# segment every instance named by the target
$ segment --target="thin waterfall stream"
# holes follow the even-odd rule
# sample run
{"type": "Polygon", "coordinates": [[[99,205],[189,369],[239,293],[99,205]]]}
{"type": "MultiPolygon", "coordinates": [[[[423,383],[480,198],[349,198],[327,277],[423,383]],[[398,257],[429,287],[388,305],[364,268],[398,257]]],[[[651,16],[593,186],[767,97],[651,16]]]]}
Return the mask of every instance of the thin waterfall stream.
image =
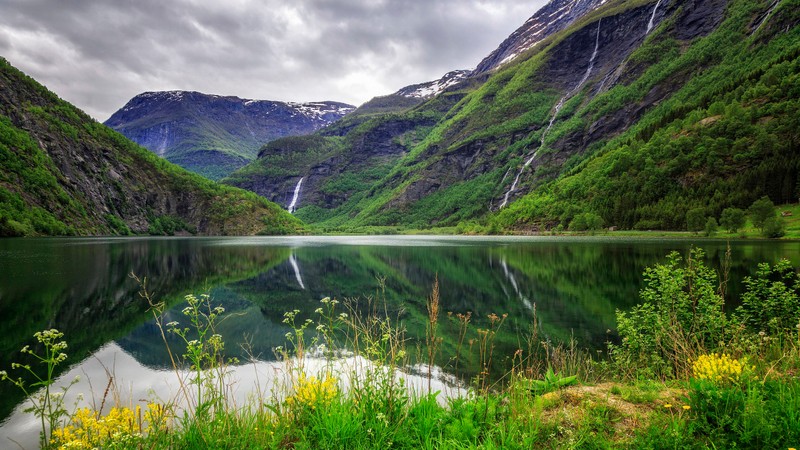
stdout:
{"type": "Polygon", "coordinates": [[[296,207],[299,197],[301,187],[304,177],[301,177],[296,186],[294,190],[293,197],[287,209],[289,213],[293,213],[296,211],[296,207]]]}
{"type": "Polygon", "coordinates": [[[551,116],[547,127],[542,134],[540,141],[540,146],[536,149],[531,157],[527,159],[523,166],[518,172],[509,190],[505,193],[503,201],[498,209],[504,208],[507,204],[510,196],[516,189],[522,174],[537,156],[547,134],[550,130],[558,114],[566,101],[574,95],[583,85],[588,79],[594,67],[595,62],[599,49],[599,43],[601,20],[598,21],[595,46],[590,58],[587,69],[579,83],[564,95],[557,103],[551,116]]]}
{"type": "Polygon", "coordinates": [[[763,17],[759,23],[753,30],[750,34],[751,36],[757,32],[767,21],[771,17],[774,10],[778,7],[781,2],[780,0],[774,0],[770,7],[763,17]]]}
{"type": "Polygon", "coordinates": [[[651,14],[650,20],[649,20],[646,32],[645,35],[649,34],[652,29],[653,29],[654,25],[655,16],[658,9],[663,0],[658,0],[651,14]]]}
{"type": "MultiPolygon", "coordinates": [[[[616,66],[614,70],[609,71],[605,78],[601,82],[596,91],[595,96],[604,91],[605,86],[609,81],[613,84],[619,76],[619,72],[625,63],[625,59],[616,66]]],[[[655,16],[663,0],[658,0],[655,5],[651,13],[643,38],[646,38],[653,29],[655,25],[655,16]]]]}

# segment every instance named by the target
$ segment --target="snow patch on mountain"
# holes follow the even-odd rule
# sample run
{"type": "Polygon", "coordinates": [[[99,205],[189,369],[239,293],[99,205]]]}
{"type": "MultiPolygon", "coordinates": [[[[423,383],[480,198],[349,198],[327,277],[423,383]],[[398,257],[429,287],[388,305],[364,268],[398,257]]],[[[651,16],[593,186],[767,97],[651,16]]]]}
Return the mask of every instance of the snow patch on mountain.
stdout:
{"type": "Polygon", "coordinates": [[[300,103],[288,102],[287,105],[298,113],[312,119],[324,121],[329,123],[334,121],[333,116],[341,117],[353,111],[355,108],[354,106],[333,102],[320,102],[300,103]]]}
{"type": "Polygon", "coordinates": [[[210,94],[205,94],[193,91],[173,90],[175,91],[166,91],[144,92],[131,99],[119,112],[129,112],[139,109],[151,109],[155,103],[161,104],[187,102],[191,102],[200,98],[204,101],[215,100],[241,104],[246,109],[258,109],[263,113],[275,112],[281,110],[288,111],[291,117],[303,116],[317,122],[321,122],[326,125],[355,110],[355,106],[337,102],[285,102],[251,99],[244,99],[233,96],[225,96],[210,94]]]}
{"type": "Polygon", "coordinates": [[[609,0],[553,0],[538,11],[513,33],[494,51],[479,64],[472,75],[476,75],[492,71],[510,62],[523,53],[533,48],[548,37],[566,28],[579,18],[604,4],[609,0]]]}
{"type": "Polygon", "coordinates": [[[395,95],[410,98],[417,98],[425,100],[434,97],[448,88],[455,85],[468,77],[472,71],[470,70],[456,70],[447,73],[440,79],[424,83],[417,84],[405,87],[396,92],[395,95]]]}

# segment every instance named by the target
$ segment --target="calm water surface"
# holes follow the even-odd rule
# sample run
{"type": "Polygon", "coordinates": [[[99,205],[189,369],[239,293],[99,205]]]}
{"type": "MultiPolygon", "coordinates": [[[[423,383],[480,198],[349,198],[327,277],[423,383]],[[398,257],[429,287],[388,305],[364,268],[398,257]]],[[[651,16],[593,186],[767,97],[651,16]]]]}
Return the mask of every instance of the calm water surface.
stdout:
{"type": "MultiPolygon", "coordinates": [[[[145,238],[41,239],[0,239],[0,369],[8,369],[22,346],[31,343],[33,332],[52,327],[64,331],[73,373],[97,371],[102,379],[94,387],[102,391],[107,380],[92,365],[103,357],[119,377],[128,373],[144,384],[142,396],[157,381],[147,378],[168,368],[169,358],[145,302],[137,295],[139,287],[129,274],[147,278],[149,292],[169,305],[168,320],[180,320],[185,294],[211,292],[213,303],[225,306],[228,317],[219,326],[230,354],[245,361],[250,353],[266,364],[274,362],[273,347],[286,344],[283,312],[298,309],[311,315],[325,296],[365,303],[368,297],[385,302],[388,312],[401,318],[411,340],[424,338],[425,301],[438,275],[442,312],[472,313],[475,327],[484,326],[489,313],[509,314],[497,341],[501,354],[512,354],[518,338],[534,321],[545,338],[560,342],[574,336],[584,347],[600,349],[605,341],[614,338],[614,312],[637,304],[643,270],[674,250],[684,253],[694,244],[705,249],[709,265],[719,267],[725,255],[726,242],[710,240],[662,240],[590,238],[512,237],[392,237],[145,238]],[[248,352],[236,344],[247,342],[248,352]]],[[[729,306],[736,305],[741,279],[755,271],[756,264],[786,258],[800,266],[800,242],[737,241],[731,243],[732,261],[729,306]]],[[[8,418],[22,397],[7,383],[0,385],[0,418],[8,418]]],[[[25,426],[10,419],[0,429],[0,448],[6,448],[7,437],[27,432],[25,426]]],[[[444,324],[446,350],[456,326],[444,324]]]]}

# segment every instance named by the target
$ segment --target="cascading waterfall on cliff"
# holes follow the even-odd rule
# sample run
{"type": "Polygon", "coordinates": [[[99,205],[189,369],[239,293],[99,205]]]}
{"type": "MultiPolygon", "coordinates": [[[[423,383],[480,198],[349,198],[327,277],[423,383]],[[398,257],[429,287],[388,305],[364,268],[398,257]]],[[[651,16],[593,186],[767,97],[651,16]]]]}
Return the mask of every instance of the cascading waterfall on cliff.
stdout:
{"type": "Polygon", "coordinates": [[[774,11],[779,5],[781,3],[780,0],[774,0],[773,2],[764,16],[758,24],[753,30],[750,34],[751,35],[755,34],[767,21],[771,16],[774,11]]]}
{"type": "MultiPolygon", "coordinates": [[[[608,81],[611,79],[613,84],[619,76],[618,70],[624,65],[625,61],[621,61],[615,68],[614,70],[608,72],[606,76],[601,82],[599,86],[596,91],[595,95],[602,93],[608,81]]],[[[643,37],[646,37],[651,32],[655,25],[655,16],[663,0],[658,0],[655,5],[651,13],[646,30],[643,37]]]]}
{"type": "Polygon", "coordinates": [[[648,35],[653,28],[654,26],[655,15],[660,5],[663,0],[658,0],[651,14],[650,20],[649,20],[646,32],[648,35]]]}
{"type": "Polygon", "coordinates": [[[531,157],[527,159],[523,166],[518,172],[509,190],[505,193],[503,201],[498,209],[504,208],[507,204],[510,196],[515,190],[522,174],[537,156],[547,134],[550,130],[558,114],[566,101],[574,95],[583,85],[588,79],[594,67],[594,65],[599,49],[599,44],[601,20],[598,20],[595,47],[590,57],[586,71],[579,83],[563,96],[556,105],[554,110],[550,118],[549,124],[542,134],[540,141],[540,147],[536,149],[531,157]]]}
{"type": "Polygon", "coordinates": [[[300,189],[301,189],[301,185],[305,177],[301,177],[298,182],[294,190],[293,197],[287,209],[289,213],[294,213],[296,210],[296,206],[299,199],[300,189]]]}

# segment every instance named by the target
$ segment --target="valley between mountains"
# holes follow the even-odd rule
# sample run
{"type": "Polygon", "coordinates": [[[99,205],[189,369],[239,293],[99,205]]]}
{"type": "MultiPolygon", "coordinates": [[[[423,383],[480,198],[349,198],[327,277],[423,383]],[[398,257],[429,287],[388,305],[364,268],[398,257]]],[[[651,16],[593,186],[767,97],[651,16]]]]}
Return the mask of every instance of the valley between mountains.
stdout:
{"type": "Polygon", "coordinates": [[[438,80],[413,85],[356,107],[335,101],[292,103],[219,96],[187,91],[147,92],[136,96],[104,123],[97,123],[3,61],[0,74],[0,148],[3,170],[0,176],[0,235],[202,234],[271,234],[317,232],[362,232],[443,227],[466,233],[580,231],[578,223],[621,230],[688,230],[687,216],[718,220],[726,209],[746,209],[763,197],[776,204],[797,203],[800,167],[800,12],[799,0],[553,0],[531,17],[472,70],[453,70],[438,80]]]}

